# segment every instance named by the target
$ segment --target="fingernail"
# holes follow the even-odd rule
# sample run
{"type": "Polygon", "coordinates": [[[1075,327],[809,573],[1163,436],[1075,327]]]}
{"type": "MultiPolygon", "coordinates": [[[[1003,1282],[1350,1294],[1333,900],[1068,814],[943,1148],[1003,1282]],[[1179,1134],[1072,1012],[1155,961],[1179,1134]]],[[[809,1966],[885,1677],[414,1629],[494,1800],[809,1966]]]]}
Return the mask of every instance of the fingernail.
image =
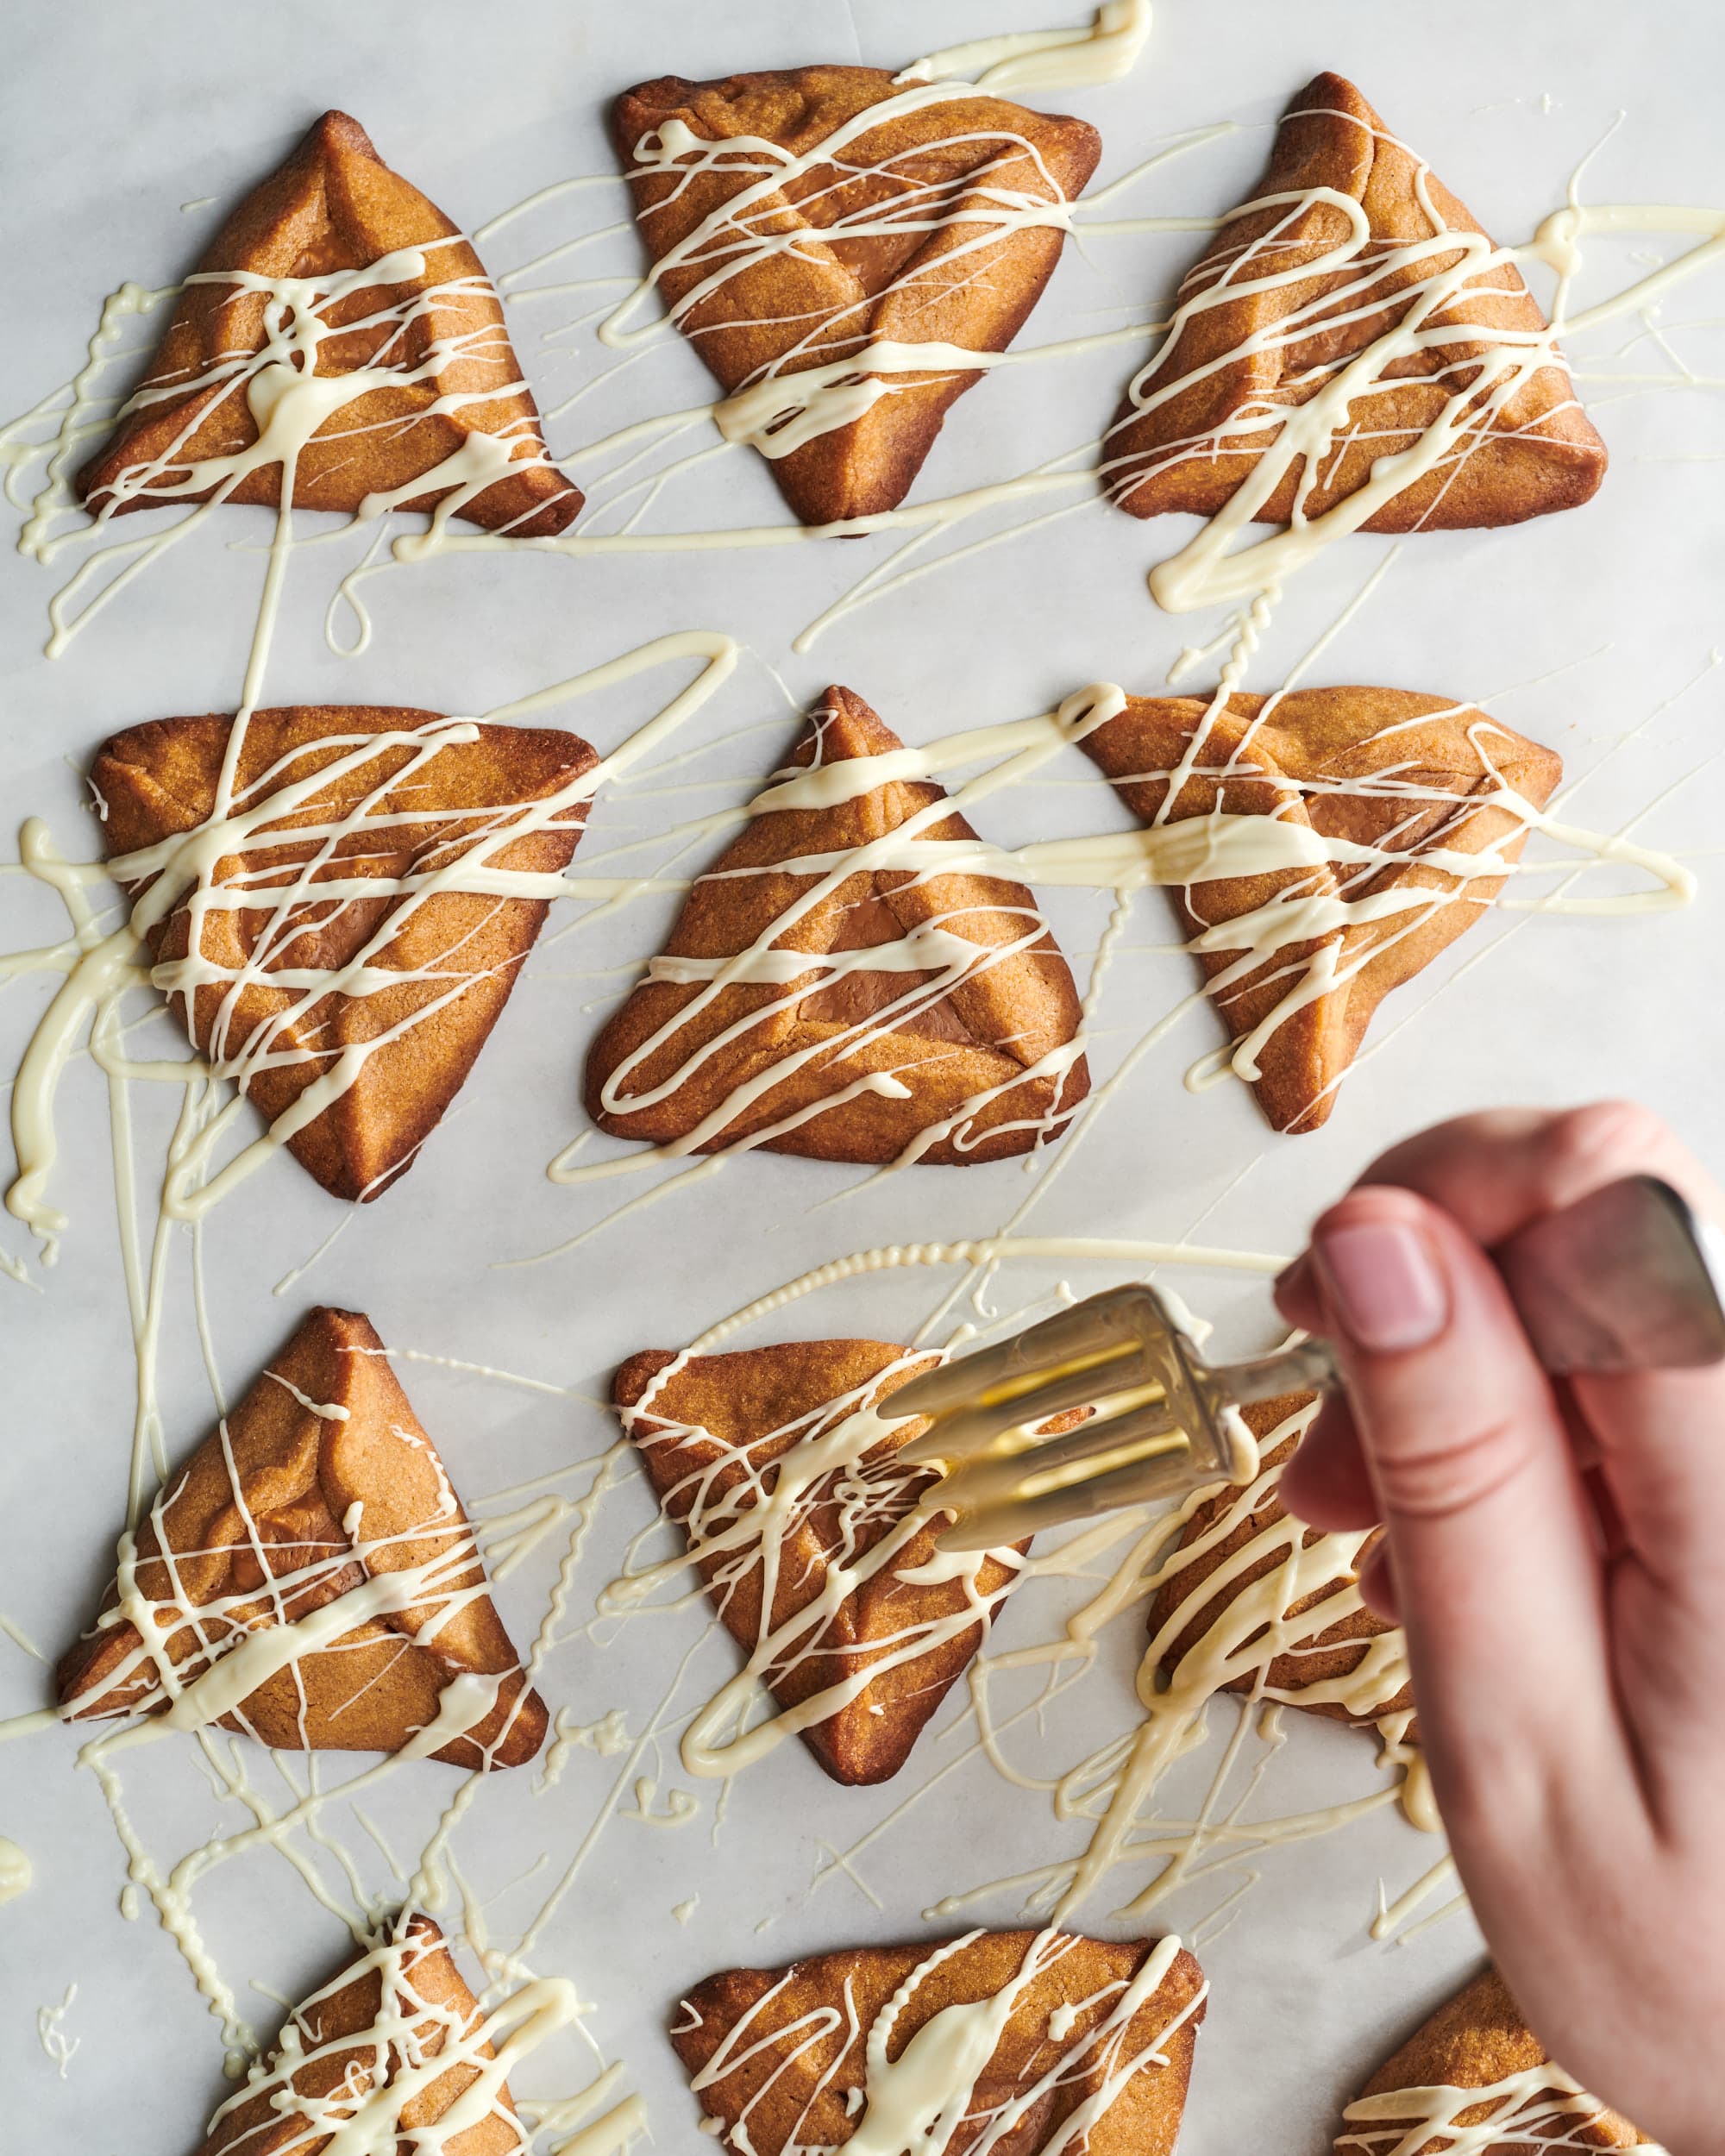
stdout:
{"type": "Polygon", "coordinates": [[[1371,1353],[1396,1353],[1423,1346],[1436,1338],[1448,1322],[1449,1301],[1446,1282],[1427,1238],[1413,1225],[1392,1221],[1367,1221],[1319,1232],[1313,1246],[1328,1303],[1343,1328],[1356,1344],[1371,1353]]]}

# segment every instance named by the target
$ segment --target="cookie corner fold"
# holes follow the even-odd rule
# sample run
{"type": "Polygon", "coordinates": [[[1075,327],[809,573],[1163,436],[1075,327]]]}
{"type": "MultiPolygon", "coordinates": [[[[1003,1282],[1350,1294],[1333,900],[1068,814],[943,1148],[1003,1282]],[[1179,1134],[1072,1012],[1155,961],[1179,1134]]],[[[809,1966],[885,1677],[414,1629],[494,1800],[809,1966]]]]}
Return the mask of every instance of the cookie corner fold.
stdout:
{"type": "Polygon", "coordinates": [[[1033,1150],[1062,1133],[1088,1090],[1079,997],[1070,970],[1028,888],[967,864],[982,842],[939,786],[896,768],[846,778],[844,764],[906,757],[901,740],[856,693],[835,684],[809,719],[790,764],[756,799],[746,827],[693,886],[660,956],[596,1037],[586,1062],[587,1112],[602,1131],[687,1152],[753,1147],[857,1164],[971,1165],[1033,1150]],[[960,865],[944,870],[939,849],[950,843],[960,865]]]}
{"type": "Polygon", "coordinates": [[[381,1940],[350,1959],[333,1979],[292,2009],[267,2060],[217,2107],[197,2156],[239,2156],[242,2151],[323,2146],[333,2119],[352,2115],[350,2104],[333,2110],[329,2101],[346,2088],[367,2092],[367,2121],[379,2105],[391,2113],[380,2145],[397,2146],[397,2134],[430,2134],[441,2156],[525,2156],[530,2146],[506,2080],[495,2075],[480,2115],[442,2134],[431,2130],[497,2065],[485,2011],[459,1970],[448,1941],[433,1917],[411,1906],[401,1910],[381,1940]],[[436,2062],[443,2069],[427,2082],[416,2071],[398,2098],[391,2097],[411,2068],[436,2062]]]}
{"type": "Polygon", "coordinates": [[[135,856],[154,854],[125,879],[135,903],[164,875],[185,889],[146,929],[152,961],[175,976],[170,1002],[196,1045],[239,1084],[302,1164],[331,1194],[359,1203],[376,1199],[406,1170],[465,1081],[503,1011],[549,908],[530,878],[566,868],[582,832],[586,803],[580,784],[599,761],[591,746],[573,732],[480,723],[464,739],[440,713],[375,706],[279,706],[249,713],[231,781],[248,816],[231,822],[233,846],[214,851],[196,835],[215,830],[220,786],[235,720],[221,713],[148,722],[110,738],[91,768],[110,858],[122,876],[135,856]],[[277,886],[270,905],[192,906],[197,893],[235,888],[254,853],[304,876],[290,901],[277,886]],[[485,846],[486,874],[467,891],[457,868],[441,888],[421,888],[418,874],[485,846]],[[299,1110],[303,1095],[326,1076],[338,1081],[315,1115],[299,1110]],[[319,885],[353,875],[361,880],[341,901],[323,905],[319,885]],[[361,993],[341,985],[362,953],[369,981],[361,993]],[[528,877],[522,896],[492,887],[500,870],[528,877]],[[308,796],[304,780],[321,770],[324,792],[308,796]],[[279,913],[286,905],[294,932],[285,937],[279,913]],[[284,968],[293,985],[271,985],[284,968]]]}
{"type": "Polygon", "coordinates": [[[176,1713],[235,1654],[251,1653],[243,1693],[231,1679],[187,1719],[250,1734],[273,1748],[398,1752],[439,1721],[451,1682],[470,1681],[445,1740],[428,1755],[467,1769],[522,1765],[542,1748],[549,1718],[493,1603],[477,1541],[442,1460],[395,1377],[379,1334],[363,1314],[321,1306],[310,1313],[242,1401],[162,1488],[135,1533],[122,1539],[121,1568],[92,1628],[62,1658],[55,1676],[63,1718],[78,1721],[176,1713]],[[153,1610],[153,1646],[125,1613],[134,1601],[153,1610]],[[278,1652],[299,1625],[308,1628],[299,1651],[278,1652]]]}
{"type": "Polygon", "coordinates": [[[1154,828],[1197,817],[1264,819],[1283,846],[1255,859],[1249,845],[1171,891],[1237,1060],[1272,1129],[1303,1134],[1322,1126],[1383,999],[1414,977],[1479,919],[1519,858],[1533,822],[1562,778],[1560,757],[1476,708],[1427,693],[1359,685],[1214,698],[1128,698],[1125,709],[1082,743],[1143,824],[1154,828]],[[1171,808],[1167,797],[1176,770],[1185,774],[1171,808]],[[1467,856],[1490,864],[1477,874],[1465,869],[1467,856]]]}
{"type": "Polygon", "coordinates": [[[375,504],[428,511],[454,497],[452,514],[521,539],[555,538],[580,514],[582,494],[552,461],[498,300],[478,255],[459,228],[383,160],[359,121],[334,108],[320,116],[285,160],[236,204],[185,285],[150,367],[103,445],[75,475],[76,492],[99,516],[214,500],[279,506],[286,457],[293,464],[292,505],[353,514],[375,504]],[[260,385],[285,334],[300,350],[298,373],[357,377],[349,403],[313,413],[303,442],[275,397],[263,417],[260,385]],[[286,331],[265,321],[269,293],[287,285],[286,331]],[[386,285],[364,275],[386,261],[395,274],[386,285]],[[436,374],[424,373],[429,358],[442,354],[436,374]]]}
{"type": "Polygon", "coordinates": [[[749,1658],[747,1667],[829,1777],[846,1786],[873,1786],[896,1775],[951,1686],[979,1651],[994,1613],[1017,1574],[1000,1551],[977,1558],[972,1577],[925,1583],[915,1575],[933,1558],[941,1515],[919,1514],[933,1471],[894,1466],[894,1454],[922,1425],[881,1430],[871,1421],[857,1425],[853,1450],[832,1444],[856,1409],[870,1407],[928,1361],[892,1343],[844,1338],[706,1355],[649,1351],[629,1358],[613,1378],[613,1398],[668,1520],[681,1527],[718,1619],[749,1658]],[[819,1448],[821,1474],[806,1487],[800,1481],[771,1551],[750,1520],[807,1447],[819,1448]],[[835,1566],[845,1568],[847,1589],[832,1608],[825,1602],[835,1566]]]}
{"type": "Polygon", "coordinates": [[[1214,518],[1250,486],[1249,520],[1273,523],[1320,517],[1410,454],[1406,485],[1389,487],[1361,522],[1378,533],[1498,527],[1582,505],[1600,486],[1607,449],[1579,403],[1544,315],[1516,268],[1427,164],[1395,135],[1352,81],[1326,71],[1297,92],[1282,117],[1264,179],[1187,276],[1173,329],[1124,394],[1109,431],[1104,461],[1113,499],[1140,518],[1179,511],[1214,518]],[[1295,446],[1276,417],[1325,398],[1342,367],[1381,344],[1381,364],[1326,426],[1321,454],[1295,446]],[[1423,305],[1423,336],[1397,342],[1401,323],[1423,305]],[[1453,233],[1455,249],[1425,246],[1453,233]]]}
{"type": "Polygon", "coordinates": [[[612,108],[612,130],[656,283],[673,317],[731,398],[747,392],[751,408],[733,436],[754,444],[799,520],[819,528],[889,512],[908,492],[952,404],[982,378],[956,358],[918,367],[902,348],[924,343],[984,354],[1005,350],[1039,301],[1064,241],[1064,207],[1083,190],[1101,152],[1088,123],[1014,104],[982,91],[899,83],[883,69],[817,65],[697,82],[670,75],[634,85],[612,108]],[[769,189],[756,168],[724,162],[731,141],[769,144],[781,178],[769,189]],[[730,204],[746,199],[747,218],[732,218],[730,204]]]}

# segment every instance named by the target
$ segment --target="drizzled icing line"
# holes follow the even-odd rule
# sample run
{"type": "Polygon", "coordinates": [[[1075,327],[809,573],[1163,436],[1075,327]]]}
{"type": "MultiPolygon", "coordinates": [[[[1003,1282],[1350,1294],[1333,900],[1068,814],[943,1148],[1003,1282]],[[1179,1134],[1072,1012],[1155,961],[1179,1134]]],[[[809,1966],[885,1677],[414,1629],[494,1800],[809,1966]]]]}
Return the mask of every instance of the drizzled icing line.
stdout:
{"type": "Polygon", "coordinates": [[[687,1538],[687,1551],[652,1564],[631,1565],[604,1591],[601,1608],[628,1609],[693,1567],[702,1573],[721,1615],[744,1579],[757,1578],[761,1618],[744,1665],[692,1718],[680,1754],[691,1774],[724,1778],[756,1762],[786,1738],[833,1718],[886,1674],[969,1636],[980,1643],[1021,1566],[1015,1550],[932,1556],[907,1564],[906,1554],[944,1514],[928,1501],[939,1476],[898,1460],[894,1439],[900,1423],[882,1397],[894,1382],[927,1365],[926,1355],[902,1354],[860,1386],[783,1426],[725,1445],[710,1430],[669,1417],[654,1403],[692,1359],[687,1350],[656,1373],[634,1406],[618,1408],[624,1430],[641,1447],[671,1456],[694,1444],[719,1447],[718,1459],[694,1466],[661,1500],[687,1538]],[[913,1589],[957,1583],[963,1591],[950,1611],[906,1615],[894,1632],[848,1644],[826,1633],[841,1606],[879,1580],[913,1589]],[[775,1621],[781,1572],[793,1537],[830,1513],[837,1539],[821,1546],[822,1580],[816,1597],[775,1621]],[[845,1663],[855,1665],[801,1701],[759,1712],[763,1696],[808,1661],[845,1663]]]}
{"type": "Polygon", "coordinates": [[[1088,27],[1070,29],[1011,33],[943,48],[911,63],[894,78],[896,83],[935,82],[959,76],[982,91],[1030,90],[1036,91],[1092,86],[1124,78],[1136,66],[1152,28],[1151,0],[1104,0],[1088,27]]]}
{"type": "MultiPolygon", "coordinates": [[[[1335,2137],[1337,2156],[1479,2156],[1526,2144],[1556,2150],[1597,2149],[1600,2140],[1587,2129],[1609,2114],[1604,2105],[1560,2068],[1546,2061],[1490,2084],[1469,2087],[1435,2085],[1383,2091],[1356,2099],[1345,2109],[1343,2119],[1352,2129],[1335,2137]]],[[[1653,2143],[1637,2143],[1655,2156],[1664,2156],[1653,2143]]]]}
{"type": "Polygon", "coordinates": [[[533,1979],[486,2009],[437,1967],[448,1968],[448,1949],[436,1928],[407,1910],[355,1961],[294,2009],[281,2031],[274,2054],[254,2064],[243,2084],[216,2109],[210,2122],[210,2146],[223,2151],[242,2149],[262,2122],[249,2116],[262,2098],[273,2149],[320,2152],[322,2156],[365,2156],[406,2134],[422,2156],[442,2156],[472,2131],[501,2124],[515,2149],[527,2145],[505,2084],[512,2067],[540,2044],[578,2019],[581,2010],[574,1986],[561,1977],[533,1979]],[[342,2032],[342,1995],[369,1978],[376,1982],[380,2002],[368,2028],[342,2032]]]}
{"type": "MultiPolygon", "coordinates": [[[[971,84],[901,77],[888,95],[839,122],[826,135],[800,153],[759,135],[703,137],[673,116],[637,139],[627,178],[632,182],[669,180],[668,190],[640,205],[642,228],[650,239],[654,220],[711,178],[743,183],[659,257],[598,328],[599,342],[619,349],[678,327],[697,343],[734,325],[695,319],[737,281],[751,279],[768,265],[852,244],[940,237],[942,279],[974,256],[971,279],[984,279],[999,247],[1023,232],[1069,229],[1071,205],[1041,146],[1002,117],[982,127],[973,116],[956,121],[951,134],[898,154],[863,147],[884,130],[943,104],[975,104],[971,84]],[[948,177],[919,177],[898,166],[913,157],[986,151],[982,161],[948,177]],[[879,183],[858,204],[837,206],[829,224],[812,224],[806,213],[867,173],[879,183]],[[647,298],[684,277],[693,280],[654,322],[630,326],[647,298]],[[792,191],[829,167],[832,175],[812,197],[792,191]]],[[[870,325],[880,310],[929,275],[920,249],[878,290],[811,307],[806,324],[712,409],[723,439],[747,442],[774,461],[854,422],[906,385],[890,378],[966,377],[980,364],[977,352],[941,339],[877,337],[870,325]]]]}
{"type": "Polygon", "coordinates": [[[149,984],[187,1004],[213,994],[220,1010],[210,1059],[139,1066],[120,1054],[105,1060],[110,1079],[162,1078],[204,1092],[219,1077],[243,1085],[258,1068],[325,1066],[267,1132],[218,1168],[216,1150],[232,1129],[235,1102],[211,1114],[176,1148],[163,1192],[163,1218],[195,1223],[357,1082],[370,1056],[462,994],[474,979],[453,953],[454,970],[380,965],[409,921],[442,893],[543,901],[569,892],[561,875],[507,867],[497,856],[521,841],[575,822],[607,778],[625,771],[706,701],[734,669],[739,649],[728,636],[678,631],[487,717],[491,724],[611,686],[638,673],[693,658],[704,662],[698,680],[616,749],[538,800],[480,811],[418,806],[392,816],[381,808],[382,795],[433,774],[441,752],[479,738],[479,723],[456,718],[340,740],[336,761],[296,769],[301,757],[331,746],[322,737],[235,790],[249,716],[242,712],[230,729],[215,811],[203,824],[99,869],[61,862],[39,818],[26,823],[21,849],[25,868],[72,900],[104,875],[148,885],[130,904],[123,924],[104,934],[74,912],[75,940],[10,959],[8,970],[57,969],[66,976],[26,1048],[13,1090],[10,1117],[18,1168],[6,1205],[44,1242],[47,1263],[67,1223],[47,1194],[59,1150],[55,1116],[59,1085],[80,1035],[115,1027],[126,991],[149,984]],[[332,995],[359,996],[417,982],[427,994],[404,1022],[339,1053],[287,1038],[292,1022],[332,995]],[[382,919],[342,967],[283,965],[304,908],[344,908],[382,900],[382,919]],[[448,826],[450,833],[400,875],[332,875],[329,864],[401,821],[448,826]],[[273,925],[242,968],[214,962],[205,950],[204,925],[221,912],[267,906],[273,925]],[[286,1008],[235,1038],[225,1017],[250,985],[288,993],[286,1008]],[[181,911],[190,924],[186,955],[151,967],[150,933],[181,911]],[[357,784],[352,808],[319,818],[320,795],[344,777],[357,784]],[[280,863],[285,840],[298,857],[280,863]]]}
{"type": "Polygon", "coordinates": [[[0,1905],[20,1897],[29,1890],[34,1877],[34,1868],[29,1856],[17,1843],[8,1837],[0,1836],[0,1905]]]}
{"type": "MultiPolygon", "coordinates": [[[[816,987],[853,972],[914,976],[877,1011],[846,1025],[837,1037],[751,1069],[683,1133],[635,1156],[638,1168],[709,1150],[744,1150],[774,1140],[845,1097],[833,1094],[752,1131],[725,1137],[807,1064],[869,1049],[982,975],[1033,948],[1049,931],[1037,911],[1011,942],[983,946],[939,918],[881,945],[826,954],[787,948],[800,924],[856,874],[893,873],[913,886],[953,874],[1127,894],[1152,884],[1190,894],[1208,882],[1279,874],[1289,879],[1258,909],[1198,931],[1187,948],[1232,956],[1205,987],[1224,1014],[1239,985],[1281,961],[1285,981],[1271,1006],[1235,1044],[1200,1058],[1187,1076],[1195,1087],[1231,1075],[1255,1081],[1264,1046],[1283,1026],[1452,907],[1626,915],[1685,905],[1697,889],[1693,873],[1669,856],[1614,834],[1591,832],[1534,805],[1504,779],[1496,759],[1508,732],[1483,713],[1465,730],[1477,767],[1468,794],[1422,779],[1417,761],[1395,759],[1396,732],[1470,710],[1426,711],[1381,729],[1358,748],[1390,747],[1381,769],[1344,776],[1289,777],[1247,761],[1246,749],[1281,704],[1279,691],[1224,755],[1210,748],[1231,702],[1226,680],[1193,726],[1176,766],[1113,777],[1114,787],[1162,784],[1164,801],[1147,828],[1032,843],[1015,849],[925,833],[1007,787],[1032,779],[1063,747],[1081,744],[1126,709],[1125,692],[1106,682],[1077,691],[1052,714],[776,774],[738,816],[831,810],[891,784],[932,782],[961,764],[986,763],[982,774],[860,846],[708,871],[700,882],[794,877],[800,887],[745,948],[723,958],[665,955],[649,961],[645,977],[697,991],[606,1072],[596,1096],[602,1110],[620,1118],[670,1100],[718,1059],[770,1032],[816,987]],[[1535,832],[1591,863],[1633,868],[1647,881],[1629,893],[1513,896],[1518,880],[1551,875],[1564,863],[1515,857],[1535,832]],[[1327,797],[1389,804],[1400,812],[1378,843],[1317,833],[1301,813],[1307,801],[1327,797]],[[737,986],[776,990],[703,1042],[675,1049],[686,1030],[737,986]],[[1220,807],[1221,787],[1234,777],[1275,792],[1275,812],[1233,813],[1220,807]],[[1189,778],[1216,785],[1219,802],[1208,813],[1171,819],[1189,778]],[[1428,874],[1377,889],[1382,872],[1414,867],[1428,874]],[[634,1075],[674,1050],[671,1062],[637,1092],[634,1075]],[[1490,843],[1471,839],[1485,820],[1490,843]]],[[[1026,1074],[1057,1081],[1051,1107],[1034,1121],[1037,1144],[1047,1142],[1071,1115],[1063,1082],[1088,1044],[1082,1031],[1026,1074]]],[[[907,1166],[949,1138],[962,1151],[970,1124],[996,1095],[977,1094],[920,1131],[891,1164],[907,1166]]],[[[578,1184],[627,1171],[629,1160],[578,1161],[570,1150],[552,1165],[553,1179],[578,1184]]],[[[900,1076],[875,1072],[853,1086],[899,1096],[900,1076]]]]}
{"type": "MultiPolygon", "coordinates": [[[[847,1985],[842,2007],[821,2002],[788,2028],[762,2028],[761,2017],[777,2008],[800,1970],[791,1969],[727,2029],[707,2062],[691,2077],[696,2094],[718,2090],[736,2072],[755,2075],[761,2055],[789,2046],[789,2056],[743,2103],[724,2135],[738,2156],[754,2156],[750,2115],[794,2060],[814,2080],[811,2096],[775,2156],[816,2156],[818,2145],[800,2139],[812,2106],[830,2090],[842,2095],[856,2123],[844,2144],[856,2156],[940,2156],[966,2128],[965,2147],[987,2156],[1076,2085],[1087,2090],[1038,2144],[1039,2156],[1082,2149],[1137,2076],[1168,2067],[1170,2041],[1201,2015],[1208,1989],[1201,1980],[1151,2040],[1133,2049],[1129,2038],[1133,2020],[1160,1994],[1183,1959],[1180,1940],[1167,1936],[1147,1951],[1137,1972],[1076,2004],[1059,2007],[1049,2016],[1043,2041],[1006,2093],[984,2099],[981,2084],[1026,1994],[1084,1942],[1055,1929],[1033,1935],[1015,1972],[996,1990],[939,2008],[890,2056],[896,2027],[931,1976],[985,1936],[975,1931],[938,1946],[912,1970],[864,2029],[847,1985]],[[841,2091],[836,2077],[855,2057],[860,2039],[864,2077],[861,2089],[841,2091]]],[[[700,2026],[698,2015],[674,2033],[681,2035],[700,2026]]]]}

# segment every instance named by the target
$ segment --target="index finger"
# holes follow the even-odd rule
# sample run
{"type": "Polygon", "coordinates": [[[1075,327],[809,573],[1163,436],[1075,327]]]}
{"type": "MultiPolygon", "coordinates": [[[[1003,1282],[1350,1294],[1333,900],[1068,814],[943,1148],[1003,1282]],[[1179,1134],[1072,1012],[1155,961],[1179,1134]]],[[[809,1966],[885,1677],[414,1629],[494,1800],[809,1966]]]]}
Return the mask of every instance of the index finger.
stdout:
{"type": "MultiPolygon", "coordinates": [[[[1578,1376],[1570,1386],[1628,1550],[1610,1581],[1624,1716],[1638,1739],[1653,1796],[1668,1818],[1695,1801],[1696,1767],[1712,1772],[1720,1749],[1712,1655],[1695,1648],[1725,1627],[1725,1368],[1578,1376]]],[[[1439,1205],[1487,1246],[1620,1176],[1643,1172],[1662,1177],[1715,1219],[1725,1212],[1716,1184],[1664,1123],[1635,1104],[1608,1100],[1554,1115],[1510,1112],[1462,1119],[1427,1131],[1384,1154],[1367,1172],[1366,1181],[1413,1189],[1439,1205]]]]}
{"type": "Polygon", "coordinates": [[[1552,1388],[1534,1357],[1502,1280],[1476,1242],[1447,1214],[1411,1191],[1357,1188],[1320,1219],[1314,1232],[1314,1270],[1388,1543],[1437,1797],[1458,1838],[1498,1846],[1552,1814],[1572,1758],[1587,1759],[1589,1800],[1604,1803],[1633,1788],[1634,1773],[1616,1708],[1596,1523],[1552,1388]]]}

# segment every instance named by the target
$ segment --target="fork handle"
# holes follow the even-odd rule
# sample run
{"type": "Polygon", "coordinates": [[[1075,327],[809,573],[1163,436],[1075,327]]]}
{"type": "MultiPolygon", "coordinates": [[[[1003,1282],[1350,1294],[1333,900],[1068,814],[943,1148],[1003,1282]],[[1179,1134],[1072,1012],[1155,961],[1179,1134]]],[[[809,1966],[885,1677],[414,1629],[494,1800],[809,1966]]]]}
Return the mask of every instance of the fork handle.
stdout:
{"type": "Polygon", "coordinates": [[[1233,1363],[1214,1371],[1227,1405],[1240,1407],[1295,1392],[1332,1390],[1340,1381],[1333,1349],[1327,1340],[1312,1335],[1271,1354],[1233,1363]]]}

